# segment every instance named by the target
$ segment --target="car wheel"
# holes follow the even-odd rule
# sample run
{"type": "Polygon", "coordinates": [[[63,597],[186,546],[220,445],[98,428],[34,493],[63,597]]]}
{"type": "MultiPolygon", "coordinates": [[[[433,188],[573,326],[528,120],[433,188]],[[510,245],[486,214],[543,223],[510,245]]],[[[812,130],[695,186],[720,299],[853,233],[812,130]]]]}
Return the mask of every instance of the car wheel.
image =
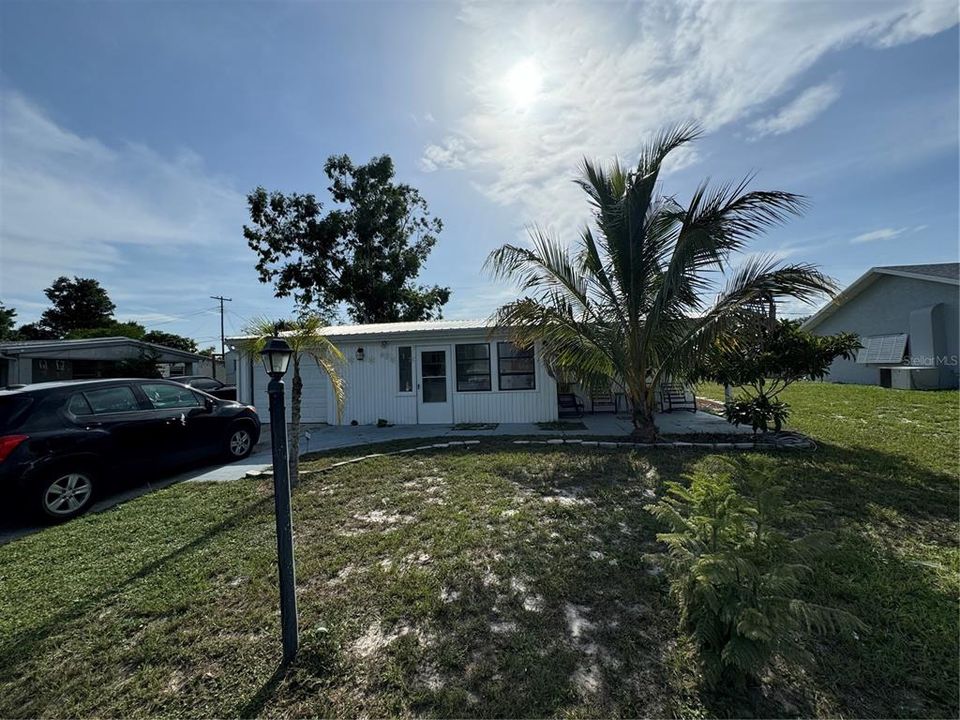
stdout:
{"type": "Polygon", "coordinates": [[[51,520],[62,521],[78,516],[90,508],[94,493],[94,477],[87,469],[71,469],[54,473],[42,485],[39,492],[39,505],[44,517],[51,520]]]}
{"type": "Polygon", "coordinates": [[[226,445],[226,454],[230,460],[237,460],[245,458],[249,456],[253,449],[253,436],[252,432],[248,426],[244,424],[232,426],[229,432],[226,445]]]}

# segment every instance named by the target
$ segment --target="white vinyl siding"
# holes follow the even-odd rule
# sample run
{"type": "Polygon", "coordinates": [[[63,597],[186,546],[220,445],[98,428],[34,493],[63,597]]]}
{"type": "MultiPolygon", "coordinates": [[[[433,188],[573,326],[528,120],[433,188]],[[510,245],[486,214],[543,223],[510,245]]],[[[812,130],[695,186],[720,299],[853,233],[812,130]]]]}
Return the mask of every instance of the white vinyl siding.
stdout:
{"type": "MultiPolygon", "coordinates": [[[[345,342],[338,338],[333,339],[346,358],[340,369],[345,382],[346,401],[341,423],[348,426],[353,420],[362,425],[374,424],[381,418],[393,424],[416,424],[418,389],[414,381],[413,392],[400,392],[400,347],[410,347],[415,361],[418,347],[441,346],[449,348],[449,373],[456,373],[456,346],[485,344],[489,347],[491,390],[456,391],[456,376],[452,385],[453,423],[481,422],[504,423],[525,423],[554,420],[557,416],[556,384],[540,361],[538,347],[534,355],[534,389],[499,391],[496,378],[498,374],[497,341],[488,339],[483,332],[476,335],[437,333],[413,339],[385,340],[378,338],[345,342]],[[364,360],[355,359],[359,347],[364,348],[364,360]]],[[[304,361],[301,366],[304,388],[302,420],[307,423],[338,423],[329,382],[311,361],[304,361]]],[[[255,392],[254,403],[262,420],[268,422],[266,387],[268,379],[258,358],[254,366],[255,392]]],[[[241,377],[238,385],[243,402],[248,402],[249,379],[241,377]]],[[[291,375],[286,376],[288,410],[291,375]]],[[[242,362],[240,367],[249,369],[249,362],[242,362]]]]}

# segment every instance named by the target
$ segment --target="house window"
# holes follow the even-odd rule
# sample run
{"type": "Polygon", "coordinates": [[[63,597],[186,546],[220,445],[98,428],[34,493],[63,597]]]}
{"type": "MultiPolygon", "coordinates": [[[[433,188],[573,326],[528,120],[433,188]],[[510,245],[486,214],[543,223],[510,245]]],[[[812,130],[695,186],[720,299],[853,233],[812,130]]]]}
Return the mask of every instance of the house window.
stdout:
{"type": "Polygon", "coordinates": [[[490,346],[484,342],[476,344],[456,344],[456,367],[457,391],[491,391],[490,346]]]}
{"type": "Polygon", "coordinates": [[[498,347],[498,373],[500,390],[530,390],[535,389],[535,376],[534,353],[533,347],[522,349],[510,342],[499,342],[498,347]]]}
{"type": "Polygon", "coordinates": [[[399,381],[399,393],[413,393],[412,350],[412,346],[399,346],[398,351],[399,381]]]}

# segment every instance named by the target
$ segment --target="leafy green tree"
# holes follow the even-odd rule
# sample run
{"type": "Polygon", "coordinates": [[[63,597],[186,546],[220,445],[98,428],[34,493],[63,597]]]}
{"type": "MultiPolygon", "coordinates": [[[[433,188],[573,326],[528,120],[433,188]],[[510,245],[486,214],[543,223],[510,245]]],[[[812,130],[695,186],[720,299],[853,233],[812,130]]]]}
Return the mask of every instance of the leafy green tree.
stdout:
{"type": "Polygon", "coordinates": [[[72,280],[65,276],[61,276],[49,287],[44,291],[52,306],[43,312],[38,325],[51,333],[57,338],[63,338],[73,331],[107,326],[114,322],[113,315],[115,308],[106,291],[96,279],[74,277],[72,280]]]}
{"type": "Polygon", "coordinates": [[[803,640],[809,633],[840,634],[862,631],[865,626],[851,613],[802,600],[803,587],[813,572],[809,563],[833,543],[829,532],[796,536],[795,530],[812,520],[815,503],[785,503],[783,487],[776,482],[777,466],[767,458],[739,463],[717,456],[700,465],[689,478],[689,488],[677,482],[667,482],[667,496],[645,508],[670,529],[656,537],[668,547],[667,554],[650,556],[650,560],[663,566],[670,583],[671,595],[680,607],[680,628],[691,635],[698,647],[705,678],[709,687],[742,688],[776,657],[795,662],[812,662],[803,640]],[[738,492],[735,479],[747,488],[744,493],[738,492]]]}
{"type": "Polygon", "coordinates": [[[85,339],[94,338],[125,337],[188,352],[197,352],[197,345],[193,339],[175,334],[156,330],[147,331],[143,325],[134,321],[121,322],[113,321],[110,324],[95,328],[85,328],[72,331],[67,335],[67,339],[85,339]]]}
{"type": "Polygon", "coordinates": [[[38,323],[29,323],[20,326],[16,331],[16,339],[28,341],[37,340],[53,340],[58,338],[54,332],[47,328],[42,326],[38,323]]]}
{"type": "Polygon", "coordinates": [[[172,333],[153,330],[144,333],[141,338],[143,341],[175,349],[196,353],[198,349],[196,341],[190,338],[172,333]]]}
{"type": "Polygon", "coordinates": [[[280,335],[289,345],[292,351],[291,361],[292,373],[291,400],[290,406],[291,418],[288,430],[289,444],[288,464],[291,485],[295,486],[298,481],[300,433],[303,383],[300,368],[305,359],[311,359],[330,380],[336,405],[338,420],[342,413],[345,397],[344,381],[339,373],[338,365],[344,361],[342,353],[321,331],[327,322],[317,315],[305,315],[295,320],[281,320],[275,321],[262,317],[253,319],[244,330],[247,337],[239,345],[253,355],[259,354],[271,339],[280,335]]]}
{"type": "Polygon", "coordinates": [[[328,318],[333,317],[339,304],[344,303],[351,319],[359,324],[439,318],[451,292],[447,287],[417,285],[416,280],[443,227],[440,219],[431,216],[426,202],[416,188],[395,181],[394,164],[389,156],[380,156],[363,165],[354,165],[347,155],[331,156],[324,166],[334,207],[324,214],[320,203],[313,194],[284,194],[259,187],[248,196],[251,225],[243,227],[249,246],[258,254],[257,270],[262,283],[273,283],[277,297],[293,296],[300,305],[328,318]]]}
{"type": "Polygon", "coordinates": [[[732,337],[712,344],[699,356],[698,366],[693,375],[695,380],[707,380],[740,388],[740,396],[726,405],[726,418],[735,425],[748,424],[755,430],[767,431],[771,425],[778,433],[789,415],[789,405],[778,400],[779,393],[798,380],[821,380],[826,376],[833,361],[838,358],[853,359],[861,346],[857,334],[846,332],[828,336],[817,336],[802,330],[800,320],[769,321],[761,315],[747,315],[742,319],[732,337]]]}
{"type": "Polygon", "coordinates": [[[514,341],[526,347],[540,340],[545,360],[558,377],[571,378],[588,387],[621,387],[631,405],[636,437],[650,440],[657,434],[654,421],[655,391],[662,379],[684,377],[695,368],[697,355],[719,338],[727,337],[741,315],[758,301],[790,297],[809,302],[836,289],[833,281],[809,264],[781,264],[771,257],[753,256],[719,285],[733,254],[743,250],[751,239],[802,210],[803,198],[784,191],[747,191],[749,179],[713,188],[702,182],[686,205],[657,191],[661,165],[670,153],[700,136],[695,126],[683,125],[660,134],[642,149],[637,167],[631,172],[616,161],[607,171],[586,160],[579,183],[593,208],[596,229],[585,227],[575,251],[539,230],[532,231],[532,247],[505,245],[491,254],[487,263],[496,276],[515,280],[525,296],[498,309],[495,322],[511,329],[514,341]]]}
{"type": "Polygon", "coordinates": [[[112,321],[108,324],[100,327],[75,329],[67,334],[66,339],[84,339],[118,337],[124,337],[139,340],[143,338],[146,331],[143,325],[133,321],[123,322],[112,321]]]}
{"type": "Polygon", "coordinates": [[[115,363],[107,369],[107,376],[133,378],[158,378],[162,377],[159,367],[159,354],[154,351],[139,351],[137,358],[126,358],[115,363]]]}
{"type": "Polygon", "coordinates": [[[16,338],[15,323],[17,312],[14,308],[8,308],[0,302],[0,340],[12,340],[16,338]]]}

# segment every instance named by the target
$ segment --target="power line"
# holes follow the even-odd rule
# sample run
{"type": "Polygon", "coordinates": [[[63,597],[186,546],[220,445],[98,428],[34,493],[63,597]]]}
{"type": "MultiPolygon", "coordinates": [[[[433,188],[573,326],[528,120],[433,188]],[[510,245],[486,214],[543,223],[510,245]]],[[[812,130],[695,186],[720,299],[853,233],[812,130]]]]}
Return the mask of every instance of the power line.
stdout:
{"type": "Polygon", "coordinates": [[[171,316],[167,319],[151,323],[141,323],[148,329],[159,325],[163,325],[182,321],[182,320],[206,313],[214,312],[218,309],[215,307],[206,308],[188,313],[178,316],[171,316]]]}

